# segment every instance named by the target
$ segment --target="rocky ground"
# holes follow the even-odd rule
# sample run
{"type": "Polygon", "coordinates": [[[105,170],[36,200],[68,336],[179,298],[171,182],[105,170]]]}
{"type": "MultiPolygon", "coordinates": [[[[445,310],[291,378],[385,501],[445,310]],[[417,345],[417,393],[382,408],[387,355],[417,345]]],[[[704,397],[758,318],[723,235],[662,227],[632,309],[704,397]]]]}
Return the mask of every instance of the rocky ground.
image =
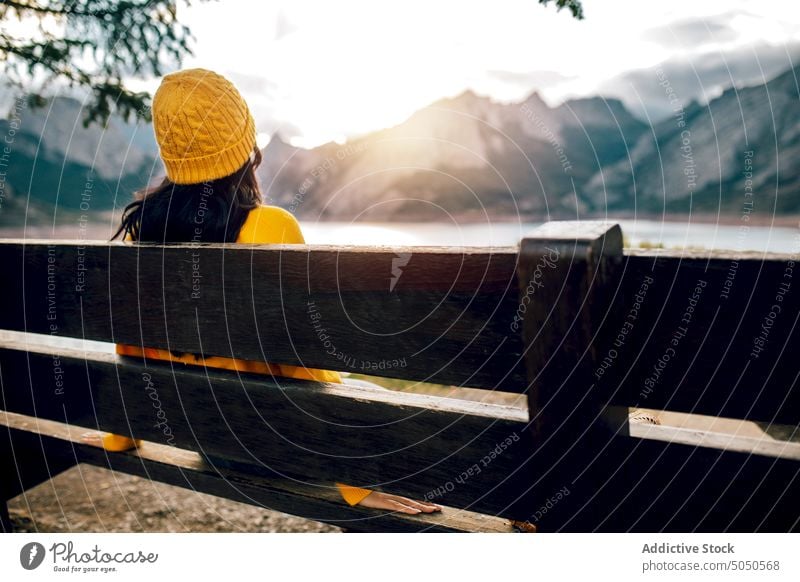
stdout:
{"type": "Polygon", "coordinates": [[[15,531],[22,532],[305,532],[340,532],[339,528],[232,501],[86,465],[79,465],[11,500],[9,508],[15,531]]]}

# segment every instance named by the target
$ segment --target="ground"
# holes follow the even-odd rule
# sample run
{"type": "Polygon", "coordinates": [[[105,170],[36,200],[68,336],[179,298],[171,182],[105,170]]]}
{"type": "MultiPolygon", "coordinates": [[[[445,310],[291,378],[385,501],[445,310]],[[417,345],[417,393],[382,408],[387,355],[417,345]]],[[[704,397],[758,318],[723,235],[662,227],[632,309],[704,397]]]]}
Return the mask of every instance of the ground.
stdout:
{"type": "Polygon", "coordinates": [[[11,500],[8,505],[15,531],[20,532],[313,532],[341,532],[339,528],[236,502],[87,465],[79,465],[11,500]]]}

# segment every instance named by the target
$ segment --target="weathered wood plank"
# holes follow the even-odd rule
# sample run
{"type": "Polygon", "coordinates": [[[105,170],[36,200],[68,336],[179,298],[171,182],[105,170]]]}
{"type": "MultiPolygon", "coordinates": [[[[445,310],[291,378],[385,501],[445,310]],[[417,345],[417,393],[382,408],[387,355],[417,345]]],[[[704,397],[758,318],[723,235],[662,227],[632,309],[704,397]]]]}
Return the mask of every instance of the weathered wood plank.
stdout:
{"type": "Polygon", "coordinates": [[[10,533],[12,530],[6,502],[20,493],[54,477],[74,465],[75,461],[67,457],[47,457],[35,443],[31,446],[25,446],[20,442],[17,447],[12,446],[12,438],[8,430],[0,430],[0,533],[10,533]]]}
{"type": "MultiPolygon", "coordinates": [[[[618,269],[622,263],[622,234],[619,226],[613,223],[565,221],[547,223],[526,236],[521,243],[518,275],[527,368],[530,381],[528,396],[531,436],[536,445],[535,461],[528,466],[532,484],[528,493],[530,511],[535,511],[542,502],[566,487],[572,492],[561,504],[578,508],[593,495],[597,484],[590,479],[578,480],[602,445],[595,425],[597,417],[609,401],[611,392],[593,384],[590,377],[598,359],[598,345],[601,341],[602,326],[606,319],[615,320],[612,304],[618,269]]],[[[553,513],[543,521],[545,530],[559,529],[560,524],[553,513]]]]}
{"type": "Polygon", "coordinates": [[[235,460],[303,478],[337,480],[368,487],[383,486],[392,491],[421,497],[427,495],[448,504],[483,511],[508,513],[509,487],[505,482],[531,450],[525,446],[526,410],[514,407],[345,385],[236,374],[194,366],[147,363],[110,354],[60,350],[57,355],[65,386],[63,395],[54,390],[53,354],[0,348],[3,394],[7,409],[115,432],[235,460]]]}
{"type": "Polygon", "coordinates": [[[81,443],[80,436],[87,428],[0,411],[0,423],[10,434],[15,447],[27,450],[32,446],[38,447],[52,463],[68,457],[72,463],[87,463],[197,491],[358,531],[429,532],[512,532],[510,520],[445,506],[441,513],[412,516],[367,509],[349,507],[330,484],[301,483],[293,480],[259,477],[229,470],[214,471],[206,464],[198,453],[148,442],[138,451],[109,454],[99,449],[81,443]]]}
{"type": "MultiPolygon", "coordinates": [[[[734,450],[644,438],[619,436],[613,439],[587,470],[587,474],[595,474],[595,495],[591,500],[596,518],[594,529],[599,531],[634,532],[785,532],[796,531],[800,523],[800,506],[797,502],[800,486],[797,461],[734,450]]],[[[586,531],[582,524],[567,513],[563,528],[568,531],[586,531]]],[[[633,430],[641,434],[650,429],[639,424],[633,430]]]]}
{"type": "Polygon", "coordinates": [[[12,447],[11,436],[7,430],[1,430],[0,435],[0,533],[11,533],[11,524],[8,512],[7,501],[24,491],[52,478],[75,465],[75,461],[67,457],[48,457],[42,453],[40,445],[24,446],[20,442],[17,447],[12,447]]]}
{"type": "Polygon", "coordinates": [[[642,251],[627,256],[619,281],[620,289],[615,302],[621,319],[616,323],[609,322],[611,334],[603,348],[593,380],[613,391],[615,404],[794,425],[800,424],[800,360],[795,355],[800,352],[800,280],[800,272],[794,255],[740,256],[733,253],[687,253],[685,257],[671,253],[642,251]]]}
{"type": "MultiPolygon", "coordinates": [[[[599,358],[597,345],[600,327],[606,319],[615,319],[610,309],[617,271],[622,262],[622,232],[617,224],[571,221],[553,221],[539,227],[523,239],[521,244],[519,270],[520,304],[525,307],[520,324],[524,327],[525,357],[530,382],[528,403],[534,429],[543,436],[550,437],[569,418],[574,416],[581,401],[594,400],[593,410],[598,413],[606,403],[590,383],[588,372],[599,358]]],[[[581,422],[586,426],[585,417],[581,422]]]]}
{"type": "Polygon", "coordinates": [[[10,517],[7,504],[5,500],[1,500],[0,503],[0,533],[13,533],[13,526],[10,517]]]}
{"type": "Polygon", "coordinates": [[[172,245],[168,247],[126,244],[0,241],[0,260],[8,277],[0,292],[4,308],[0,316],[0,329],[43,333],[272,362],[482,388],[521,391],[525,383],[521,338],[509,329],[517,302],[515,249],[441,248],[408,247],[388,248],[350,248],[295,245],[172,245]]]}
{"type": "Polygon", "coordinates": [[[603,422],[617,434],[639,439],[651,440],[697,447],[712,448],[725,451],[742,453],[800,461],[800,427],[786,425],[765,423],[649,409],[636,409],[638,414],[644,414],[656,420],[658,424],[630,421],[628,414],[633,410],[626,407],[610,407],[603,415],[603,422]]]}

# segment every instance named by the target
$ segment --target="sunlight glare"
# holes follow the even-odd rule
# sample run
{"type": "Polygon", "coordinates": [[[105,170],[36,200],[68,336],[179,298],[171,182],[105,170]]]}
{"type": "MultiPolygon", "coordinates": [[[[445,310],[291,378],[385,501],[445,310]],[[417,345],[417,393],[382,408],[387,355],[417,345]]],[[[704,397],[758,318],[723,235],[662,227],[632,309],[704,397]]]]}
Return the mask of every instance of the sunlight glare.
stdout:
{"type": "Polygon", "coordinates": [[[422,244],[420,238],[411,230],[406,230],[383,225],[350,223],[335,223],[329,222],[321,223],[303,222],[303,230],[307,243],[312,244],[374,246],[377,240],[383,245],[401,245],[405,246],[422,244]]]}

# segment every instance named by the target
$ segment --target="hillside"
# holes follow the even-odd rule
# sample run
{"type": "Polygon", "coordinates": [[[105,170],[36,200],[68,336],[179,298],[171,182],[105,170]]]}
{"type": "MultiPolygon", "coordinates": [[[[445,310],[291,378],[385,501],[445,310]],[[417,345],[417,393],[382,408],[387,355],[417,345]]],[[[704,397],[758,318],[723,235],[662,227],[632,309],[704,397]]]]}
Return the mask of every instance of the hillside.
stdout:
{"type": "MultiPolygon", "coordinates": [[[[500,103],[469,91],[423,108],[398,125],[349,140],[346,144],[330,143],[311,149],[293,147],[276,134],[263,151],[264,160],[258,172],[268,203],[280,205],[303,218],[315,220],[418,220],[451,222],[462,219],[493,220],[519,216],[531,220],[617,215],[716,213],[735,220],[742,212],[747,187],[752,187],[754,212],[763,216],[795,214],[800,208],[800,166],[794,162],[800,153],[800,93],[797,67],[767,83],[745,88],[730,88],[706,105],[691,103],[651,128],[630,113],[619,100],[599,97],[571,100],[552,108],[535,93],[520,103],[500,103]]],[[[113,117],[106,128],[82,128],[80,102],[57,97],[45,109],[25,110],[18,121],[0,120],[0,134],[13,136],[5,178],[9,199],[0,209],[0,224],[15,224],[25,220],[39,222],[80,210],[82,201],[92,213],[126,205],[133,192],[163,173],[150,126],[127,124],[113,117]]]]}
{"type": "Polygon", "coordinates": [[[600,208],[607,201],[610,210],[630,210],[635,205],[640,212],[661,212],[720,211],[724,214],[739,215],[745,202],[745,186],[752,186],[754,211],[765,215],[795,213],[800,209],[800,166],[796,163],[800,155],[800,90],[798,86],[799,67],[784,73],[766,84],[739,89],[731,88],[705,106],[693,103],[641,136],[631,151],[631,162],[626,158],[606,167],[590,180],[586,188],[587,199],[593,207],[600,208]]]}
{"type": "Polygon", "coordinates": [[[584,200],[576,198],[573,183],[579,188],[606,164],[614,163],[626,153],[626,143],[639,137],[647,127],[627,112],[620,101],[597,98],[572,101],[551,109],[536,93],[518,104],[504,104],[467,92],[453,99],[441,100],[421,110],[400,125],[340,144],[330,143],[312,150],[293,148],[276,135],[263,152],[265,161],[259,174],[269,199],[304,216],[337,219],[388,219],[396,216],[447,221],[450,214],[533,215],[553,215],[574,216],[576,209],[587,210],[584,200]]]}
{"type": "Polygon", "coordinates": [[[11,138],[6,180],[18,197],[29,199],[35,205],[69,210],[81,208],[81,202],[90,211],[105,210],[128,203],[133,191],[147,184],[152,174],[161,172],[151,128],[143,124],[134,126],[112,116],[106,128],[93,125],[86,129],[82,125],[82,108],[79,102],[71,98],[55,97],[43,108],[21,110],[18,118],[13,116],[0,121],[0,134],[11,138]]]}
{"type": "Polygon", "coordinates": [[[647,214],[705,212],[737,217],[743,208],[745,181],[752,179],[755,213],[762,215],[796,213],[800,207],[800,166],[794,162],[800,152],[800,98],[797,69],[792,69],[765,84],[744,88],[731,88],[705,106],[693,102],[650,129],[615,99],[592,98],[572,100],[552,109],[535,93],[522,103],[504,104],[467,92],[454,99],[445,99],[419,111],[400,125],[347,142],[306,150],[292,147],[276,136],[264,151],[266,162],[259,173],[270,200],[309,218],[386,220],[395,218],[452,221],[452,216],[497,217],[521,215],[530,219],[637,213],[647,214]],[[752,154],[745,167],[745,151],[752,154]]]}

